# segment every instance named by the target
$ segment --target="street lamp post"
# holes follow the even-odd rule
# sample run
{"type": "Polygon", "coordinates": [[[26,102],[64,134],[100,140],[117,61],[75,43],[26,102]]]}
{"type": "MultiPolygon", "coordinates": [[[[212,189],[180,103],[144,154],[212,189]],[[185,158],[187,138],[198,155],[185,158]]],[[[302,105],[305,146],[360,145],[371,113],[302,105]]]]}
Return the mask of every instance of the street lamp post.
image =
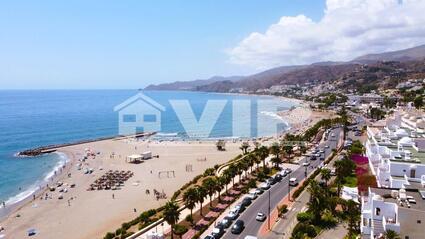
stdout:
{"type": "Polygon", "coordinates": [[[288,197],[289,201],[291,201],[290,188],[291,184],[290,186],[290,179],[291,173],[289,173],[288,178],[288,197]]]}
{"type": "Polygon", "coordinates": [[[268,230],[269,230],[271,229],[270,224],[270,217],[271,211],[270,213],[271,209],[270,196],[271,192],[270,191],[272,190],[269,190],[268,193],[268,230]]]}

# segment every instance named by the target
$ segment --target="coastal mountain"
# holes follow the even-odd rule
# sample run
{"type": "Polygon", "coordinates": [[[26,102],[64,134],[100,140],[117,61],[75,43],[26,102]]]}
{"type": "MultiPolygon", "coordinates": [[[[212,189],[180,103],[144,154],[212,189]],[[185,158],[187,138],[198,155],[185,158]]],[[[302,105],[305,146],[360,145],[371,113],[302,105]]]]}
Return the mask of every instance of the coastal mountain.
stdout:
{"type": "Polygon", "coordinates": [[[420,45],[422,46],[419,46],[402,50],[382,53],[376,54],[370,54],[359,57],[353,60],[352,62],[361,63],[368,63],[380,61],[398,61],[403,62],[410,61],[423,60],[425,57],[425,45],[420,45]]]}
{"type": "Polygon", "coordinates": [[[191,81],[177,81],[172,83],[168,83],[156,85],[150,85],[145,88],[145,90],[195,90],[193,89],[199,86],[211,84],[215,82],[229,81],[232,82],[237,81],[243,78],[242,76],[232,76],[228,77],[218,76],[213,76],[213,77],[206,79],[199,79],[191,81]]]}
{"type": "Polygon", "coordinates": [[[309,65],[283,66],[274,68],[255,74],[247,76],[238,76],[226,77],[216,76],[208,79],[155,85],[151,85],[145,88],[148,90],[187,90],[213,92],[230,92],[234,90],[241,89],[249,91],[254,91],[261,89],[269,88],[274,85],[292,85],[312,82],[310,83],[327,82],[340,79],[350,79],[350,81],[379,78],[396,74],[398,70],[396,67],[406,67],[407,70],[410,67],[418,68],[418,64],[421,65],[421,61],[425,59],[425,45],[419,46],[403,50],[374,54],[370,54],[359,57],[347,62],[334,62],[330,61],[313,63],[309,65]],[[366,64],[371,66],[365,72],[364,65],[366,64]],[[397,62],[400,64],[388,64],[384,62],[397,62]],[[417,62],[415,65],[411,62],[417,62]]]}

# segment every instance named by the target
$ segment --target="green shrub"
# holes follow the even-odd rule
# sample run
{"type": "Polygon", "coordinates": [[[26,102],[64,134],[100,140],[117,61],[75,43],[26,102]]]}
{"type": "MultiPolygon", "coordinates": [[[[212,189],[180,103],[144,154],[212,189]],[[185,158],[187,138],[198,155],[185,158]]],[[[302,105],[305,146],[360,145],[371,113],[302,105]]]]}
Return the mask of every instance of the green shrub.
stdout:
{"type": "Polygon", "coordinates": [[[292,233],[292,237],[295,238],[305,238],[305,236],[308,236],[309,238],[313,238],[317,236],[317,233],[314,227],[314,226],[304,223],[298,223],[294,228],[292,233]]]}
{"type": "Polygon", "coordinates": [[[104,237],[104,239],[113,239],[115,236],[115,234],[111,232],[108,232],[104,237]]]}
{"type": "Polygon", "coordinates": [[[185,226],[179,224],[175,224],[177,225],[174,225],[174,233],[177,235],[181,235],[185,234],[188,230],[185,226]]]}
{"type": "Polygon", "coordinates": [[[280,207],[278,207],[278,216],[281,217],[286,213],[288,212],[288,206],[285,204],[280,207]]]}
{"type": "Polygon", "coordinates": [[[185,218],[186,221],[192,224],[193,224],[194,220],[193,221],[193,216],[189,214],[189,216],[188,214],[185,218]]]}
{"type": "Polygon", "coordinates": [[[302,223],[305,222],[311,221],[313,219],[313,215],[311,213],[307,212],[300,212],[302,213],[298,213],[297,216],[297,220],[302,223]]]}
{"type": "Polygon", "coordinates": [[[250,179],[250,180],[247,185],[248,188],[256,188],[256,180],[254,179],[250,179]]]}
{"type": "Polygon", "coordinates": [[[171,198],[172,201],[176,200],[179,195],[181,194],[181,190],[177,190],[173,195],[171,198]]]}
{"type": "Polygon", "coordinates": [[[122,234],[124,230],[122,228],[118,228],[115,232],[115,235],[121,235],[122,234]]]}

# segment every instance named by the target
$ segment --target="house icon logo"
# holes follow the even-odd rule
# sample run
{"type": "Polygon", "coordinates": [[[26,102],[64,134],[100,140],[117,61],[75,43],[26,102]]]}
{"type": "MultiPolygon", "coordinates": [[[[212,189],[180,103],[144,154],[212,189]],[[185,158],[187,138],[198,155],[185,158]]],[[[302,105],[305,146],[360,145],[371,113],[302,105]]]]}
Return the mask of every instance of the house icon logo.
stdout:
{"type": "Polygon", "coordinates": [[[120,104],[114,107],[114,111],[118,113],[119,117],[118,121],[119,127],[119,135],[129,135],[144,132],[157,132],[161,131],[161,112],[165,111],[165,107],[160,104],[154,100],[140,92],[139,93],[129,98],[120,104]]]}

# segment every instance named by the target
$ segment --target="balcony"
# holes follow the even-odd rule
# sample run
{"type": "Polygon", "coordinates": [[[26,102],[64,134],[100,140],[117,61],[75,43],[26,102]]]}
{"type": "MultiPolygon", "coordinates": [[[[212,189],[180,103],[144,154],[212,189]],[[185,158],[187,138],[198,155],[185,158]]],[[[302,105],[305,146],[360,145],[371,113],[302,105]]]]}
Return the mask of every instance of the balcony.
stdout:
{"type": "Polygon", "coordinates": [[[393,218],[389,217],[385,217],[384,215],[382,223],[384,231],[391,230],[392,230],[398,233],[400,232],[400,224],[396,221],[396,217],[393,218]]]}

